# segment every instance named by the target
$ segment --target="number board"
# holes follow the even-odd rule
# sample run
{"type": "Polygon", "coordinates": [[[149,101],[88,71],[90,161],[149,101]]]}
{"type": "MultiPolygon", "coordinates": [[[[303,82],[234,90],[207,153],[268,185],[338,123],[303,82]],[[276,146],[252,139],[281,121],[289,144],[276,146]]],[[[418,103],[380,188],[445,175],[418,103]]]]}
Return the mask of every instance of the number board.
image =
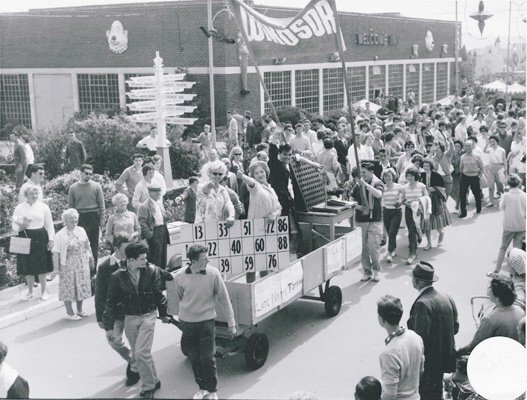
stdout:
{"type": "Polygon", "coordinates": [[[289,266],[289,224],[288,217],[280,217],[275,220],[256,219],[244,220],[236,220],[229,229],[225,222],[210,222],[181,225],[180,241],[176,246],[176,254],[181,254],[184,265],[188,260],[186,255],[189,247],[195,244],[205,245],[208,249],[209,264],[219,269],[222,274],[239,274],[258,271],[283,269],[289,266]]]}
{"type": "Polygon", "coordinates": [[[298,185],[299,193],[295,193],[295,206],[298,211],[310,211],[312,207],[322,203],[326,203],[327,199],[326,187],[322,180],[320,172],[316,168],[311,165],[294,161],[290,165],[293,176],[296,183],[298,185]]]}

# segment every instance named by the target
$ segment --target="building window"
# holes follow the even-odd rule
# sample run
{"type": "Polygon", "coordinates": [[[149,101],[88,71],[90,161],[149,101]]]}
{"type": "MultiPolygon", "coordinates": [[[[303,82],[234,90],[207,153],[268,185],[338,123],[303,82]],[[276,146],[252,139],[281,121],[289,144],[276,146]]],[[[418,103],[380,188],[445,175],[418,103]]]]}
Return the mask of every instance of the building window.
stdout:
{"type": "Polygon", "coordinates": [[[419,64],[408,64],[406,68],[407,68],[406,75],[406,89],[407,99],[409,94],[411,91],[414,95],[414,99],[417,104],[419,101],[419,80],[420,68],[419,64]]]}
{"type": "Polygon", "coordinates": [[[21,124],[28,128],[32,128],[31,119],[31,110],[29,92],[28,78],[27,74],[21,74],[17,75],[0,75],[0,127],[4,127],[8,123],[15,125],[21,124]]]}
{"type": "Polygon", "coordinates": [[[350,67],[346,69],[349,77],[351,77],[350,90],[351,100],[353,103],[361,100],[366,98],[366,67],[350,67]]]}
{"type": "Polygon", "coordinates": [[[388,75],[389,81],[388,93],[392,96],[402,99],[404,90],[403,85],[403,77],[404,67],[401,63],[400,65],[389,65],[388,75]]]}
{"type": "Polygon", "coordinates": [[[319,98],[319,69],[312,69],[310,70],[297,70],[295,73],[295,81],[296,91],[295,95],[296,103],[296,107],[304,110],[308,113],[319,113],[320,109],[319,98]]]}
{"type": "Polygon", "coordinates": [[[448,94],[448,81],[447,83],[448,75],[448,62],[442,63],[437,63],[436,80],[436,96],[438,100],[445,98],[448,94]]]}
{"type": "Polygon", "coordinates": [[[118,110],[120,108],[118,76],[117,74],[78,74],[79,105],[80,111],[90,112],[94,110],[107,109],[114,109],[118,110]]]}
{"type": "MultiPolygon", "coordinates": [[[[129,78],[136,77],[147,76],[151,76],[151,74],[142,73],[127,73],[129,74],[124,74],[125,84],[125,93],[129,92],[133,89],[137,89],[136,87],[132,88],[125,82],[131,79],[129,78]]],[[[126,115],[130,115],[138,113],[137,111],[132,111],[128,109],[128,106],[126,109],[126,115]]],[[[131,100],[127,95],[126,98],[126,105],[128,105],[133,102],[138,100],[131,100]]]]}
{"type": "MultiPolygon", "coordinates": [[[[275,107],[287,106],[291,106],[291,71],[279,71],[277,72],[264,72],[264,82],[275,107]]],[[[264,113],[270,112],[270,108],[268,99],[265,99],[264,106],[264,113]]]]}
{"type": "Polygon", "coordinates": [[[386,66],[369,66],[369,99],[373,100],[381,95],[386,93],[386,86],[385,88],[386,82],[385,76],[386,70],[386,66]]]}
{"type": "Polygon", "coordinates": [[[434,85],[435,67],[434,63],[424,63],[422,67],[423,68],[422,85],[422,100],[421,98],[422,103],[430,103],[434,102],[434,85]]]}
{"type": "Polygon", "coordinates": [[[324,112],[343,109],[344,104],[344,97],[343,74],[341,68],[332,68],[330,69],[323,69],[323,108],[324,112]]]}

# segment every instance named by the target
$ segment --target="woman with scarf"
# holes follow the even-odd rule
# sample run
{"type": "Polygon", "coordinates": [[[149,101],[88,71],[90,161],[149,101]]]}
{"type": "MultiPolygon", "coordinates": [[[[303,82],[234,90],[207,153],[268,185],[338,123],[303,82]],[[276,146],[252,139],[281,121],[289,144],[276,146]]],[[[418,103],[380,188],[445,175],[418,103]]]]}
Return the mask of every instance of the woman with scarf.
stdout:
{"type": "Polygon", "coordinates": [[[439,234],[438,246],[440,246],[444,238],[443,228],[451,224],[451,220],[450,215],[446,206],[446,198],[445,184],[442,176],[438,173],[434,171],[433,161],[427,159],[423,161],[422,167],[424,171],[421,174],[421,180],[426,186],[432,205],[432,212],[430,216],[430,222],[425,232],[427,239],[427,244],[424,250],[428,250],[432,248],[431,237],[431,230],[437,230],[439,234]]]}

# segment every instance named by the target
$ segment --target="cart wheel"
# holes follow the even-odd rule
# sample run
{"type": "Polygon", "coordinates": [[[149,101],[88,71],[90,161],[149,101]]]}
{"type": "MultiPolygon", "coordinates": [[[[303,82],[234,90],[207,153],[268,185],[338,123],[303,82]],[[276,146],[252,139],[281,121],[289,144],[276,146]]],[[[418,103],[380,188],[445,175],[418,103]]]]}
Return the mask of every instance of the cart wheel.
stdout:
{"type": "Polygon", "coordinates": [[[336,286],[330,286],[325,293],[325,308],[326,312],[329,317],[333,317],[337,315],[340,311],[342,302],[342,293],[340,287],[336,286]]]}
{"type": "Polygon", "coordinates": [[[254,333],[249,338],[246,345],[245,350],[245,360],[246,364],[250,370],[257,370],[265,364],[268,355],[269,349],[269,343],[268,338],[266,334],[254,333]]]}
{"type": "Polygon", "coordinates": [[[182,352],[184,356],[188,358],[189,357],[188,352],[182,344],[180,346],[181,352],[182,352]]]}

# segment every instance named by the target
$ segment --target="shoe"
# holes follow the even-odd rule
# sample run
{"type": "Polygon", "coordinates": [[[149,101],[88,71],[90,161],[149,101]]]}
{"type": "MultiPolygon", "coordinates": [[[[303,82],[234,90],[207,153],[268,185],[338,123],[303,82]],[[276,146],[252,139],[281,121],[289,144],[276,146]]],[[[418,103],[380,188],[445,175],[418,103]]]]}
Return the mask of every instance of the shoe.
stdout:
{"type": "Polygon", "coordinates": [[[432,247],[430,243],[428,244],[427,245],[424,249],[426,251],[431,249],[432,247]]]}
{"type": "Polygon", "coordinates": [[[444,233],[441,233],[440,235],[439,233],[438,246],[442,244],[444,237],[444,233]]]}
{"type": "Polygon", "coordinates": [[[476,209],[476,213],[479,214],[481,213],[481,207],[477,207],[476,209]]]}
{"type": "Polygon", "coordinates": [[[486,206],[486,208],[489,208],[494,207],[494,204],[492,203],[488,203],[486,206]]]}
{"type": "Polygon", "coordinates": [[[38,287],[38,283],[35,282],[33,285],[34,288],[38,287]]]}
{"type": "Polygon", "coordinates": [[[43,294],[42,292],[41,299],[42,301],[46,301],[49,300],[49,294],[46,290],[43,294]]]}
{"type": "Polygon", "coordinates": [[[49,283],[50,282],[54,280],[55,276],[52,276],[48,275],[46,279],[49,283]]]}
{"type": "Polygon", "coordinates": [[[207,399],[212,400],[218,400],[218,397],[217,392],[213,392],[211,393],[210,393],[208,397],[207,398],[207,399]]]}
{"type": "Polygon", "coordinates": [[[459,218],[465,218],[467,216],[466,212],[462,212],[459,214],[459,218]]]}
{"type": "Polygon", "coordinates": [[[370,279],[374,282],[379,282],[380,280],[379,275],[378,277],[378,273],[374,272],[372,278],[370,279]]]}
{"type": "Polygon", "coordinates": [[[33,292],[29,293],[29,292],[24,296],[23,300],[26,301],[30,301],[34,299],[35,297],[35,296],[33,292]]]}
{"type": "Polygon", "coordinates": [[[65,318],[67,320],[74,321],[81,320],[81,317],[77,315],[76,314],[72,315],[67,314],[65,318]]]}
{"type": "Polygon", "coordinates": [[[84,311],[79,311],[81,312],[77,312],[77,315],[80,317],[88,317],[91,315],[89,314],[84,311]]]}
{"type": "Polygon", "coordinates": [[[502,197],[500,196],[502,195],[498,194],[494,196],[494,199],[499,199],[502,197]]]}
{"type": "MultiPolygon", "coordinates": [[[[208,396],[212,394],[205,390],[199,390],[198,392],[194,394],[193,399],[194,400],[199,400],[208,398],[208,396]]],[[[217,399],[217,396],[216,397],[217,399]]]]}
{"type": "Polygon", "coordinates": [[[363,275],[363,277],[359,280],[363,282],[369,281],[372,277],[369,275],[363,275]]]}
{"type": "Polygon", "coordinates": [[[413,264],[416,258],[416,256],[415,255],[411,255],[407,260],[407,264],[409,265],[413,264]]]}
{"type": "Polygon", "coordinates": [[[128,374],[128,368],[127,370],[127,378],[125,382],[125,385],[128,386],[132,386],[138,383],[140,379],[140,376],[138,372],[132,371],[131,368],[128,374]]]}
{"type": "Polygon", "coordinates": [[[140,397],[142,398],[153,399],[154,397],[155,389],[151,389],[153,390],[142,390],[140,393],[140,397]]]}
{"type": "Polygon", "coordinates": [[[161,381],[158,381],[155,386],[155,389],[153,390],[159,390],[161,387],[161,381]]]}
{"type": "Polygon", "coordinates": [[[392,255],[391,257],[391,254],[388,254],[387,258],[386,256],[386,260],[389,264],[390,263],[393,261],[392,255]]]}
{"type": "Polygon", "coordinates": [[[460,211],[456,209],[457,210],[455,210],[451,213],[455,214],[459,214],[460,211]]]}
{"type": "Polygon", "coordinates": [[[422,236],[419,234],[417,234],[417,243],[420,244],[422,243],[422,236]]]}

